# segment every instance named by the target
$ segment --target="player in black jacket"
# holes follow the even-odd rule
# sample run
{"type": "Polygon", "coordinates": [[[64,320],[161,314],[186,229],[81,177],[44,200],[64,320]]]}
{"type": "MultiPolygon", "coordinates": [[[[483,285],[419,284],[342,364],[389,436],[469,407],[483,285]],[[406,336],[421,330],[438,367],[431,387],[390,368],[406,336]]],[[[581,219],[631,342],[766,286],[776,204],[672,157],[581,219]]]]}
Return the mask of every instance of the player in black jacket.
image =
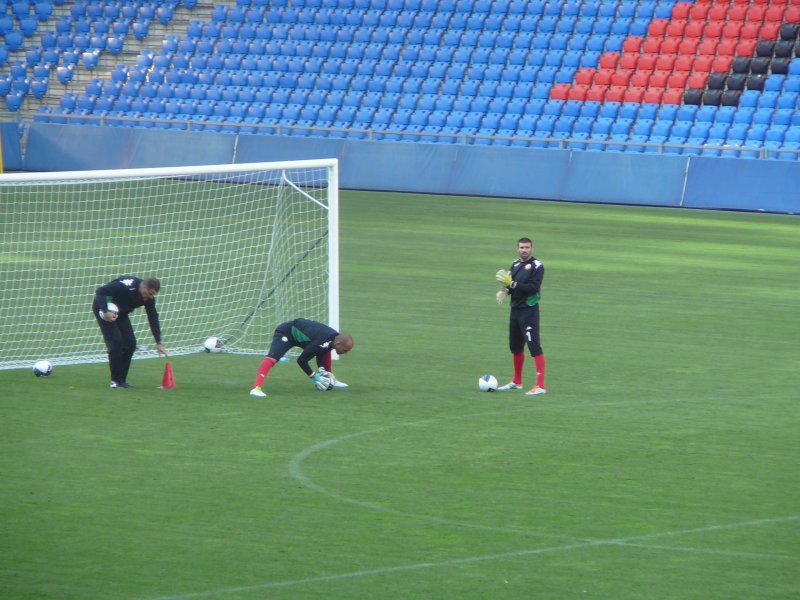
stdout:
{"type": "Polygon", "coordinates": [[[156,308],[155,297],[160,289],[160,281],[156,278],[143,279],[129,275],[124,275],[96,289],[92,307],[93,313],[100,327],[108,352],[111,381],[110,388],[128,388],[132,387],[127,381],[128,372],[136,346],[136,338],[128,315],[135,309],[144,306],[150,329],[155,340],[157,352],[167,356],[167,351],[162,343],[159,316],[156,308]],[[118,307],[118,312],[109,311],[108,302],[114,303],[118,307]]]}
{"type": "Polygon", "coordinates": [[[307,319],[300,318],[280,324],[275,330],[270,348],[257,373],[250,396],[265,397],[262,387],[264,381],[272,367],[294,346],[304,349],[297,359],[297,363],[306,375],[311,378],[317,388],[322,391],[334,388],[344,388],[348,385],[334,378],[331,369],[332,358],[331,351],[335,349],[338,354],[347,353],[354,345],[352,336],[346,333],[342,334],[325,324],[307,319]],[[311,358],[315,358],[319,370],[315,372],[309,364],[311,358]]]}
{"type": "Polygon", "coordinates": [[[517,244],[517,250],[520,258],[513,263],[508,271],[501,269],[496,274],[496,278],[504,287],[497,292],[496,299],[501,304],[510,295],[509,345],[513,358],[514,375],[512,381],[498,388],[498,392],[522,389],[522,372],[524,364],[524,348],[526,344],[534,361],[537,373],[536,384],[525,394],[530,395],[545,394],[545,359],[540,341],[540,321],[539,304],[544,273],[544,265],[532,255],[533,243],[528,237],[522,237],[517,244]]]}

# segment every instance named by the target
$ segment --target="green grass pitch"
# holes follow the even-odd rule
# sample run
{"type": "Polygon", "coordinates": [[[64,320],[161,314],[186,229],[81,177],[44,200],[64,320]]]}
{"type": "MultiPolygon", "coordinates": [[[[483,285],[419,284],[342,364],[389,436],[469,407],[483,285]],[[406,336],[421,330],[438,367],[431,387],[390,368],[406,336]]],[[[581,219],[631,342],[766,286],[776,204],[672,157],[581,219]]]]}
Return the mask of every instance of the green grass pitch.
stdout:
{"type": "MultiPolygon", "coordinates": [[[[0,597],[17,600],[64,599],[150,600],[599,598],[603,599],[796,599],[800,582],[800,368],[799,362],[800,221],[790,216],[356,192],[345,192],[341,204],[342,329],[353,333],[357,346],[334,366],[350,389],[318,394],[293,364],[278,364],[269,377],[265,401],[247,396],[260,357],[200,354],[172,359],[178,389],[158,390],[165,363],[159,360],[134,361],[130,390],[108,390],[106,365],[58,367],[50,378],[36,379],[29,370],[0,371],[0,597]],[[541,314],[549,393],[544,397],[478,392],[477,379],[486,372],[505,382],[511,374],[506,332],[508,307],[495,304],[494,272],[510,265],[520,236],[531,236],[546,270],[541,314]]],[[[524,384],[534,383],[530,358],[524,384]]],[[[139,329],[140,342],[150,343],[148,331],[139,329]]]]}

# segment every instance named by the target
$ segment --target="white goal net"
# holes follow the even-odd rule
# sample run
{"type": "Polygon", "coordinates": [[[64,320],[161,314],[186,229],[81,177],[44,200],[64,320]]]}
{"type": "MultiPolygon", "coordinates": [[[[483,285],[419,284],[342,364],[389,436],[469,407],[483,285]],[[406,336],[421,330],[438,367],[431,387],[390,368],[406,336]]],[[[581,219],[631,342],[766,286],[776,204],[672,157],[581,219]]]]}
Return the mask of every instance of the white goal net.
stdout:
{"type": "MultiPolygon", "coordinates": [[[[163,340],[171,355],[201,352],[206,337],[221,337],[226,353],[266,354],[275,325],[298,316],[322,321],[338,329],[338,162],[334,159],[171,168],[0,175],[0,369],[29,367],[38,359],[49,359],[55,364],[101,362],[107,359],[102,337],[90,307],[96,288],[120,276],[159,277],[162,285],[156,304],[160,315],[163,340]]],[[[154,343],[142,308],[131,314],[139,346],[136,357],[155,356],[154,343]]]]}

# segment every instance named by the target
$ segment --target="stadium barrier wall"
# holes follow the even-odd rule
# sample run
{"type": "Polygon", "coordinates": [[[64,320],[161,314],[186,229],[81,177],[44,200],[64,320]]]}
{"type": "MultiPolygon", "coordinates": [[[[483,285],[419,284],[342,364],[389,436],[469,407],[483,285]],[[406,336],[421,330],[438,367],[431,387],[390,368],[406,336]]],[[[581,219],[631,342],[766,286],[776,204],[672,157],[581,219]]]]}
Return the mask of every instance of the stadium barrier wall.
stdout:
{"type": "Polygon", "coordinates": [[[23,165],[20,141],[19,127],[16,122],[4,122],[0,124],[0,146],[2,149],[2,166],[4,171],[17,171],[23,169],[23,165]]]}
{"type": "Polygon", "coordinates": [[[787,161],[608,152],[596,152],[473,145],[356,140],[329,138],[221,134],[212,132],[188,132],[135,128],[114,128],[35,123],[30,126],[23,170],[38,171],[84,170],[236,163],[337,157],[340,161],[340,187],[354,189],[632,204],[660,206],[800,213],[800,161],[787,161]]]}

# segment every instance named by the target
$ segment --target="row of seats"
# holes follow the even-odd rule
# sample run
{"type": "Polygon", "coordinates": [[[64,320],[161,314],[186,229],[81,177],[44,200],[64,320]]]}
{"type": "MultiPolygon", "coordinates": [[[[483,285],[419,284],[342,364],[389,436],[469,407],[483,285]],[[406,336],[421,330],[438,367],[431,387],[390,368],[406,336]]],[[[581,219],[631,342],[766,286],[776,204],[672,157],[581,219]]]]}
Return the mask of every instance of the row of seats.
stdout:
{"type": "Polygon", "coordinates": [[[783,44],[782,32],[796,7],[788,2],[688,2],[623,0],[619,2],[428,2],[382,1],[257,3],[241,0],[233,7],[216,8],[210,20],[190,23],[185,36],[164,39],[163,52],[142,54],[135,65],[113,71],[110,80],[90,86],[51,116],[61,119],[66,115],[150,115],[158,126],[223,126],[230,132],[273,132],[276,125],[299,135],[324,135],[323,126],[360,131],[372,128],[381,134],[425,133],[425,140],[446,141],[469,135],[531,138],[553,138],[553,142],[612,139],[628,150],[623,136],[652,144],[702,140],[704,132],[718,134],[731,110],[739,121],[731,120],[723,139],[738,142],[742,130],[753,130],[740,138],[747,144],[793,144],[798,95],[793,45],[783,44]],[[717,110],[711,123],[698,112],[672,116],[675,127],[665,128],[665,106],[717,110]],[[635,116],[574,114],[578,107],[639,108],[635,116]],[[740,53],[750,58],[746,72],[732,72],[733,62],[740,53]],[[730,105],[714,106],[713,92],[725,97],[730,105]],[[693,105],[688,93],[703,90],[693,105]],[[645,93],[662,92],[651,104],[645,93]],[[659,106],[657,118],[644,107],[659,106]],[[681,51],[692,51],[692,60],[684,60],[681,51]],[[710,55],[713,36],[719,36],[710,55]]]}
{"type": "MultiPolygon", "coordinates": [[[[439,96],[419,97],[412,95],[391,98],[375,94],[301,95],[289,89],[268,91],[255,89],[252,93],[265,95],[260,101],[200,98],[108,96],[65,95],[60,106],[66,110],[125,111],[182,114],[214,114],[226,116],[256,116],[260,117],[328,120],[321,115],[342,111],[362,111],[360,122],[369,124],[372,120],[366,116],[383,113],[424,117],[427,125],[454,126],[450,119],[469,115],[470,119],[481,121],[484,115],[497,121],[497,129],[531,129],[524,121],[544,117],[553,121],[570,122],[581,119],[618,119],[623,122],[657,121],[695,124],[731,122],[757,125],[800,126],[800,115],[795,107],[783,108],[765,106],[725,107],[686,105],[623,103],[606,103],[545,100],[501,106],[480,98],[443,101],[439,96]],[[287,107],[304,114],[290,117],[286,114],[287,107]]],[[[464,126],[473,127],[476,123],[466,122],[464,126]]],[[[796,93],[794,100],[796,105],[800,93],[796,93]]]]}
{"type": "Polygon", "coordinates": [[[543,118],[533,125],[541,129],[532,130],[497,130],[491,127],[465,128],[421,124],[401,119],[389,120],[390,113],[384,113],[385,123],[360,123],[351,119],[357,115],[348,110],[346,118],[338,116],[323,128],[309,121],[294,122],[251,116],[196,115],[111,111],[100,120],[87,111],[54,114],[52,122],[77,122],[97,125],[150,127],[176,129],[188,129],[235,133],[258,133],[362,139],[366,138],[451,143],[467,143],[510,146],[553,147],[622,152],[659,152],[689,155],[732,156],[754,158],[765,157],[796,161],[795,154],[800,147],[800,126],[774,127],[719,124],[711,125],[676,124],[673,128],[657,123],[638,122],[632,135],[624,129],[625,124],[619,121],[611,125],[611,120],[583,120],[571,131],[559,131],[552,119],[543,118]]]}

